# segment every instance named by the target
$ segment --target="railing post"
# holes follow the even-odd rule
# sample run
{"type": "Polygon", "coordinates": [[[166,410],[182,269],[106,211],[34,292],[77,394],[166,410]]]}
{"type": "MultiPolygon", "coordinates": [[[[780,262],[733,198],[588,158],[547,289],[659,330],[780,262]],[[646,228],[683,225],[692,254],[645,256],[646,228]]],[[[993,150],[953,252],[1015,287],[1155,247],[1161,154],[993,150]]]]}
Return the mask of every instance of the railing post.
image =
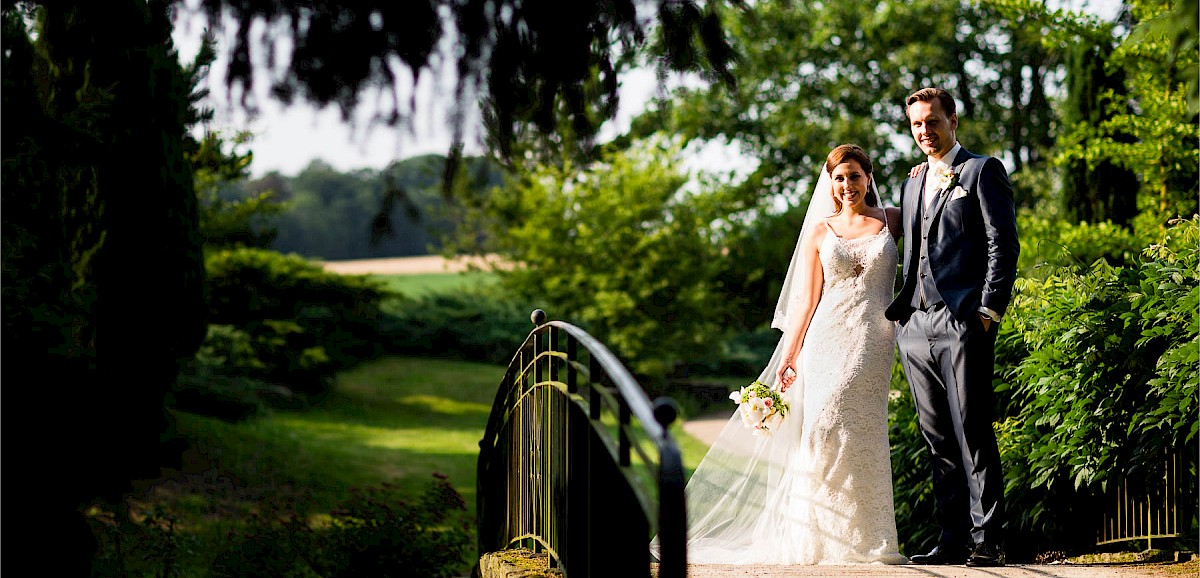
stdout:
{"type": "Polygon", "coordinates": [[[589,418],[593,420],[599,420],[601,416],[601,396],[598,388],[603,387],[602,378],[602,370],[599,362],[594,355],[589,355],[589,418]]]}
{"type": "Polygon", "coordinates": [[[568,393],[573,394],[578,393],[578,373],[576,369],[575,363],[578,357],[577,352],[578,347],[576,339],[568,334],[566,337],[567,345],[567,362],[566,366],[567,374],[567,385],[568,393]]]}
{"type": "Polygon", "coordinates": [[[628,428],[631,416],[628,404],[624,397],[617,395],[619,409],[618,414],[619,432],[618,436],[619,442],[619,453],[620,465],[627,468],[631,463],[631,441],[628,434],[628,428]]]}

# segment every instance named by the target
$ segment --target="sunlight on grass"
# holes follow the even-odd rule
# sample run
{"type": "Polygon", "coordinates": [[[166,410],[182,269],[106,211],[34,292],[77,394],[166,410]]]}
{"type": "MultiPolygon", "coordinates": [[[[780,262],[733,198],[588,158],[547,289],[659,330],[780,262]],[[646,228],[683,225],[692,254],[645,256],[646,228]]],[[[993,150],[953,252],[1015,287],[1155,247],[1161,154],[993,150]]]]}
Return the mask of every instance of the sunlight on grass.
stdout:
{"type": "Polygon", "coordinates": [[[448,415],[466,415],[470,414],[487,416],[491,410],[491,406],[483,403],[468,402],[425,394],[399,397],[396,401],[402,404],[419,407],[430,412],[448,415]]]}
{"type": "MultiPolygon", "coordinates": [[[[390,481],[417,492],[433,472],[445,473],[464,496],[474,496],[476,459],[493,398],[505,368],[489,364],[414,358],[384,358],[339,375],[337,393],[313,409],[302,412],[279,412],[236,425],[186,414],[180,415],[179,428],[197,439],[199,447],[237,479],[251,486],[285,489],[311,495],[314,502],[329,508],[350,489],[390,481]]],[[[708,446],[684,432],[681,421],[670,428],[683,453],[685,472],[689,476],[705,453],[708,446]]],[[[611,415],[603,421],[612,426],[611,415]]],[[[473,512],[473,499],[467,499],[473,512]]]]}
{"type": "Polygon", "coordinates": [[[421,428],[388,428],[346,423],[337,421],[318,421],[309,419],[293,418],[278,421],[282,425],[293,428],[297,432],[303,432],[310,442],[333,442],[337,444],[356,444],[368,447],[401,450],[408,452],[427,452],[441,454],[462,454],[477,455],[478,443],[482,435],[482,429],[461,431],[447,430],[439,427],[421,428]]]}

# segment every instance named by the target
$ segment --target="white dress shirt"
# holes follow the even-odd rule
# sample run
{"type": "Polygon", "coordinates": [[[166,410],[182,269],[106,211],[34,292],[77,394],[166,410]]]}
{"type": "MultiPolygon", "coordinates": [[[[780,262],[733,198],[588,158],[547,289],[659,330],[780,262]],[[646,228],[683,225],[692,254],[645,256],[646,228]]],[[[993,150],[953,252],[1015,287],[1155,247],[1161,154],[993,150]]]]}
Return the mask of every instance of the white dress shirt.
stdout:
{"type": "Polygon", "coordinates": [[[961,145],[956,141],[955,145],[942,158],[927,157],[927,172],[925,182],[923,199],[927,208],[930,204],[938,189],[938,181],[937,176],[945,169],[949,168],[961,149],[961,145]]]}

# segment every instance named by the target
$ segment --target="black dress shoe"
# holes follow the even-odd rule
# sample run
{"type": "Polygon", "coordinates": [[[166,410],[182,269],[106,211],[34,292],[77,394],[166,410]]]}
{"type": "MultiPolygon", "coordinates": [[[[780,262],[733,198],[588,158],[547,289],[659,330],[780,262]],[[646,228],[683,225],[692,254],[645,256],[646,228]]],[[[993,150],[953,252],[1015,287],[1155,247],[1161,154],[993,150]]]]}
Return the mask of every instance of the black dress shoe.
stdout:
{"type": "Polygon", "coordinates": [[[910,557],[910,561],[915,564],[926,565],[956,565],[963,564],[968,558],[969,552],[967,548],[963,547],[958,548],[942,544],[944,545],[939,545],[929,552],[925,554],[918,554],[910,557]]]}
{"type": "Polygon", "coordinates": [[[1000,548],[992,545],[985,544],[981,544],[976,546],[972,553],[966,560],[965,565],[969,567],[993,567],[1004,566],[1003,555],[1000,548]]]}

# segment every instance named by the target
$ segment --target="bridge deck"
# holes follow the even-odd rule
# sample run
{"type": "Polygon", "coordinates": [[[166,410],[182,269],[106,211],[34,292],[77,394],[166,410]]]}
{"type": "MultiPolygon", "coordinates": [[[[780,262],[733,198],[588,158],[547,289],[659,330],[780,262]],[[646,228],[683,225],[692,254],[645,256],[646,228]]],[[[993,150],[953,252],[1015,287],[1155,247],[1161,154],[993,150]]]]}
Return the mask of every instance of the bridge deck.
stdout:
{"type": "Polygon", "coordinates": [[[1194,562],[1169,564],[1107,565],[1013,565],[997,568],[968,568],[964,566],[921,566],[917,565],[895,566],[868,565],[856,566],[756,566],[693,565],[689,567],[688,578],[832,578],[855,577],[886,578],[1149,578],[1197,576],[1197,566],[1194,562]]]}

